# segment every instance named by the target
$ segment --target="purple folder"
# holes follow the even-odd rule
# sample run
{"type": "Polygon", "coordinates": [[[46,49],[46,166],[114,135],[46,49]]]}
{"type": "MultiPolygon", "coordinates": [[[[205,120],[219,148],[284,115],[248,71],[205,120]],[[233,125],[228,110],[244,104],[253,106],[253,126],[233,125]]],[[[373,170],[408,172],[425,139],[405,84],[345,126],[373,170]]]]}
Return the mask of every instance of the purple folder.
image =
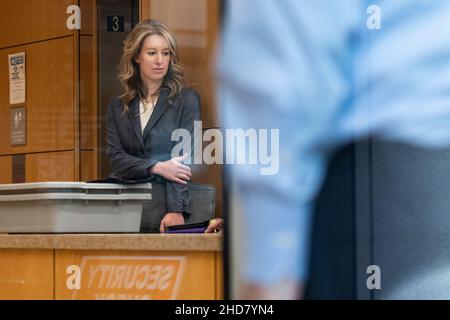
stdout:
{"type": "Polygon", "coordinates": [[[174,233],[178,234],[183,233],[187,234],[198,233],[205,233],[206,230],[209,224],[209,221],[210,220],[198,223],[185,224],[181,225],[169,226],[166,229],[165,233],[169,233],[174,234],[174,233]]]}

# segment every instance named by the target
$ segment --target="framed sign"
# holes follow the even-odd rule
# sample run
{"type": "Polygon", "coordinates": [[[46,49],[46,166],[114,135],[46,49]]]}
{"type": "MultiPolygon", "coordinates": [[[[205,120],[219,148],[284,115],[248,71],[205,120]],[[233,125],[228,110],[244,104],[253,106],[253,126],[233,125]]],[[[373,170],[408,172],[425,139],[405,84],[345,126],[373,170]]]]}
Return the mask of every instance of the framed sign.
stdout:
{"type": "Polygon", "coordinates": [[[11,146],[24,145],[26,144],[26,111],[25,107],[16,107],[10,109],[10,142],[11,146]]]}
{"type": "Polygon", "coordinates": [[[8,55],[9,71],[9,82],[10,94],[9,96],[10,100],[10,104],[18,104],[25,103],[26,99],[26,94],[25,59],[25,51],[20,53],[12,54],[8,55]]]}

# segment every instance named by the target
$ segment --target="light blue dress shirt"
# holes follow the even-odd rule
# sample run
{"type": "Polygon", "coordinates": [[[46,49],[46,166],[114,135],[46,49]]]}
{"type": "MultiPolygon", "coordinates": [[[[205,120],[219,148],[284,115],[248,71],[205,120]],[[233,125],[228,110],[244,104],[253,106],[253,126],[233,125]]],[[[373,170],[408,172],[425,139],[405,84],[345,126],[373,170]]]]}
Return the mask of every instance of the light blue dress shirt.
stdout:
{"type": "Polygon", "coordinates": [[[241,279],[262,284],[271,284],[286,279],[307,280],[312,211],[314,200],[324,178],[327,156],[330,150],[344,143],[368,134],[429,147],[447,146],[450,142],[450,0],[394,0],[378,1],[344,0],[229,0],[218,61],[220,117],[224,128],[280,129],[280,166],[277,175],[261,176],[258,165],[230,165],[230,173],[238,195],[236,214],[245,231],[242,244],[241,279]],[[378,5],[381,15],[381,29],[369,29],[366,22],[373,16],[366,11],[370,5],[378,5]]]}

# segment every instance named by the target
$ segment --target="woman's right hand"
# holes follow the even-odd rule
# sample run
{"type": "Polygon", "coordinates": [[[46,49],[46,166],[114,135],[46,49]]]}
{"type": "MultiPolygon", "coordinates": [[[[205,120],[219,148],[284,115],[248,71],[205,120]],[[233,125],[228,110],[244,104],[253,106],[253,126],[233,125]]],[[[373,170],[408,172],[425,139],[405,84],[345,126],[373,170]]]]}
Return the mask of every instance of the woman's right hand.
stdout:
{"type": "Polygon", "coordinates": [[[187,184],[187,181],[190,181],[191,177],[191,169],[187,166],[180,163],[188,158],[188,154],[187,153],[180,157],[175,157],[169,160],[163,162],[159,162],[150,168],[150,173],[153,174],[159,175],[163,177],[168,180],[182,184],[187,184]]]}

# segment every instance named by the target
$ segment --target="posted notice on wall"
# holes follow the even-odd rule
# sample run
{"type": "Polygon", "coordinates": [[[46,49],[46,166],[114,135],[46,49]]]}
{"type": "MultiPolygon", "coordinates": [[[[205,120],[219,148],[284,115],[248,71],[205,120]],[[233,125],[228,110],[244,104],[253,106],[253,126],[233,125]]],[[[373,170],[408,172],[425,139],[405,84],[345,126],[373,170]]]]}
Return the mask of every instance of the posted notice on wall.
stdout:
{"type": "Polygon", "coordinates": [[[18,104],[26,102],[26,95],[25,58],[25,51],[20,53],[12,54],[8,55],[9,65],[10,102],[10,104],[18,104]]]}

